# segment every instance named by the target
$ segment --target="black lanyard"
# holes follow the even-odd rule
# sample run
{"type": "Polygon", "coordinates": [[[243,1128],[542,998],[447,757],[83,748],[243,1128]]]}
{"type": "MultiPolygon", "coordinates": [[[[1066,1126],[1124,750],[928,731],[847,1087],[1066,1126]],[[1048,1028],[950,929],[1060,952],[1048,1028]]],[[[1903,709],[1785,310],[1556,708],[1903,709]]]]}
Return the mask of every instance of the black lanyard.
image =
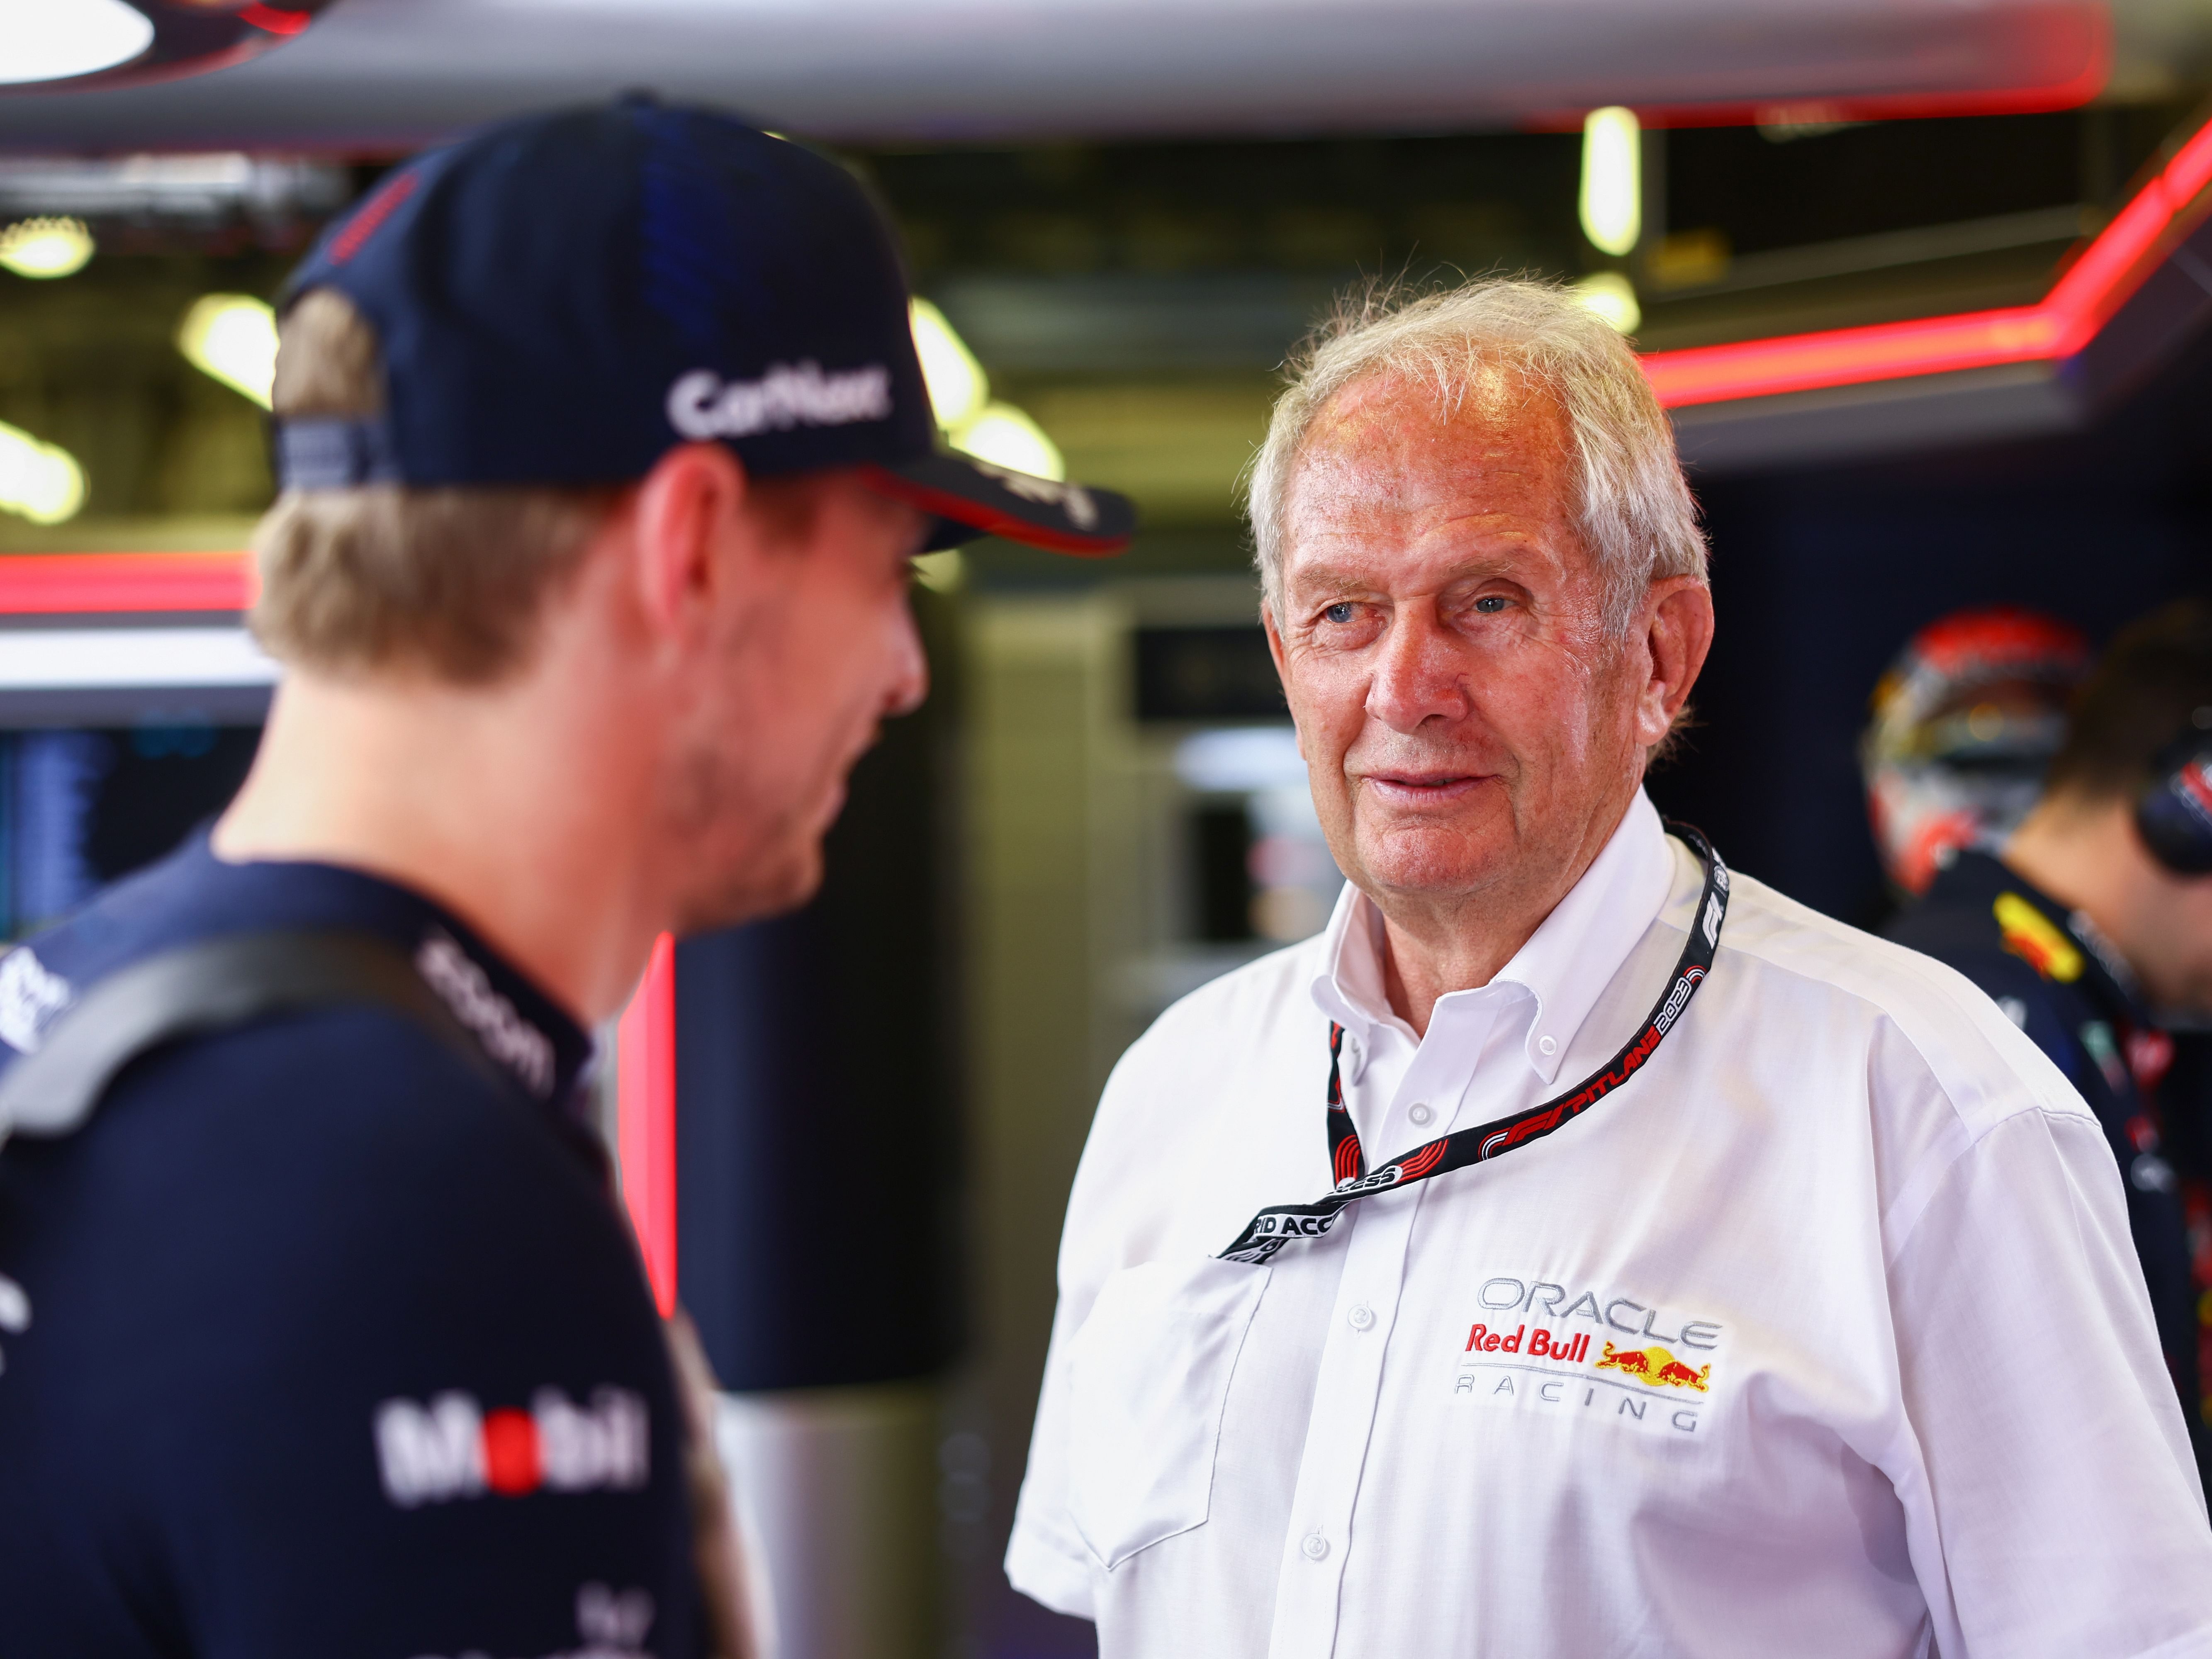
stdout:
{"type": "Polygon", "coordinates": [[[1261,1211],[1218,1259],[1262,1264],[1290,1243],[1325,1236],[1341,1211],[1371,1193],[1400,1188],[1504,1154],[1552,1133],[1626,1081],[1651,1057],[1711,968],[1729,895],[1728,871],[1701,832],[1671,822],[1668,827],[1698,854],[1706,872],[1699,907],[1674,977],[1638,1032],[1601,1069],[1565,1091],[1526,1110],[1428,1141],[1370,1174],[1342,1091],[1340,1061],[1344,1028],[1332,1021],[1327,1105],[1334,1189],[1315,1203],[1275,1206],[1261,1211]]]}

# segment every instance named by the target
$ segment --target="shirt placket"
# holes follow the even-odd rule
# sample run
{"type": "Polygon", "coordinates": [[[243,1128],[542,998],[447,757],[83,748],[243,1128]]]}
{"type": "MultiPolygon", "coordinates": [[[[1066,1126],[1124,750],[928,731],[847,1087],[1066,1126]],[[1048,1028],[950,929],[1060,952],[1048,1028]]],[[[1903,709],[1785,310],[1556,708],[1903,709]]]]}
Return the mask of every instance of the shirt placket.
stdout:
{"type": "MultiPolygon", "coordinates": [[[[1350,1526],[1376,1413],[1388,1344],[1397,1313],[1413,1222],[1427,1190],[1425,1187],[1353,1206],[1343,1245],[1346,1255],[1324,1340],[1280,1566],[1269,1647],[1270,1659],[1328,1659],[1335,1646],[1342,1577],[1353,1539],[1350,1526]]],[[[1391,1088],[1389,1066],[1379,1053],[1365,1082],[1389,1109],[1359,1115],[1395,1137],[1401,1133],[1413,1103],[1427,1103],[1433,1117],[1422,1139],[1454,1127],[1472,1071],[1495,1018],[1494,1006],[1460,1010],[1448,1034],[1435,1028],[1391,1088]]],[[[1386,1147],[1366,1146],[1369,1170],[1409,1148],[1394,1142],[1386,1147]]]]}

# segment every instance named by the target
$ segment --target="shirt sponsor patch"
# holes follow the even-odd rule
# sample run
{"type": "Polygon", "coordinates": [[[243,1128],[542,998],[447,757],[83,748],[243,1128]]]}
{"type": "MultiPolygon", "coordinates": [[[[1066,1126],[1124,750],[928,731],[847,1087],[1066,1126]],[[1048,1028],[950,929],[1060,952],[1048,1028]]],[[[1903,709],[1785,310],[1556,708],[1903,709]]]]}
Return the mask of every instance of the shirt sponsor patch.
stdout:
{"type": "Polygon", "coordinates": [[[28,947],[18,947],[0,955],[0,1040],[24,1053],[34,1052],[40,1045],[45,1029],[69,1003],[72,994],[69,981],[46,969],[28,947]]]}
{"type": "Polygon", "coordinates": [[[610,1387],[596,1389],[588,1406],[575,1405],[559,1389],[538,1389],[527,1411],[509,1407],[484,1411],[473,1395],[457,1390],[441,1394],[424,1403],[399,1398],[384,1401],[374,1413],[374,1435],[384,1491],[393,1504],[404,1508],[495,1494],[514,1498],[541,1491],[561,1492],[635,1490],[646,1486],[649,1473],[649,1417],[644,1399],[629,1390],[610,1387]]]}
{"type": "Polygon", "coordinates": [[[551,1039],[520,1013],[511,1000],[494,989],[485,971],[448,934],[434,929],[419,946],[414,963],[419,974],[463,1025],[476,1036],[489,1054],[513,1073],[541,1099],[550,1094],[556,1074],[556,1060],[551,1039]]]}
{"type": "Polygon", "coordinates": [[[1625,1428],[1678,1439],[1698,1435],[1713,1400],[1717,1356],[1726,1335],[1723,1326],[1601,1290],[1500,1275],[1484,1281],[1476,1295],[1482,1316],[1473,1321],[1456,1364],[1454,1395],[1495,1409],[1599,1419],[1625,1428]]]}
{"type": "MultiPolygon", "coordinates": [[[[618,1593],[602,1583],[590,1583],[578,1591],[575,1618],[580,1643],[575,1649],[544,1656],[544,1659],[655,1659],[643,1645],[655,1617],[654,1600],[648,1591],[637,1587],[618,1593]]],[[[457,1659],[489,1659],[482,1650],[472,1649],[459,1656],[457,1659]]],[[[437,1659],[436,1656],[424,1655],[417,1659],[437,1659]]]]}
{"type": "Polygon", "coordinates": [[[2000,894],[1993,903],[1993,914],[2000,927],[2004,948],[2029,963],[2042,977],[2067,984],[2080,977],[2086,964],[2082,955],[2070,939],[2024,898],[2009,891],[2000,894]]]}

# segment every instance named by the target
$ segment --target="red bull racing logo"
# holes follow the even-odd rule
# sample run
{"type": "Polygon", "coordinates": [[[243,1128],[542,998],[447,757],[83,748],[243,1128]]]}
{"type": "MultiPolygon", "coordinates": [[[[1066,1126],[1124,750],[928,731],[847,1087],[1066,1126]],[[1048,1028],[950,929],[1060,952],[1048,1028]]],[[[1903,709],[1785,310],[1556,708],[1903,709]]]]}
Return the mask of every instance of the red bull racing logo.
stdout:
{"type": "Polygon", "coordinates": [[[1707,1392],[1712,1368],[1710,1364],[1695,1370],[1676,1359],[1665,1347],[1654,1345],[1649,1348],[1619,1352],[1609,1340],[1603,1344],[1603,1357],[1595,1362],[1596,1370],[1615,1369],[1643,1379],[1654,1387],[1667,1386],[1692,1389],[1700,1393],[1707,1392]]]}
{"type": "Polygon", "coordinates": [[[1482,1282],[1474,1298],[1491,1316],[1471,1324],[1458,1364],[1454,1392],[1493,1408],[1602,1418],[1621,1427],[1672,1437],[1698,1436],[1714,1392],[1715,1360],[1725,1337],[1725,1327],[1628,1297],[1549,1281],[1500,1276],[1482,1282]],[[1625,1346],[1608,1330],[1636,1339],[1625,1346]]]}

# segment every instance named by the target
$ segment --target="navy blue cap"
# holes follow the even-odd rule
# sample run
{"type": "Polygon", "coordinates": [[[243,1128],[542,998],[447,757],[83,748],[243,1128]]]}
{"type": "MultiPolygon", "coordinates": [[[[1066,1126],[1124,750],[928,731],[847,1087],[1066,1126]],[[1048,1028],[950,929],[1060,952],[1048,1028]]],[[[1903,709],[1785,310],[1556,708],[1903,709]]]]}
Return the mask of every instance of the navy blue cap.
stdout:
{"type": "Polygon", "coordinates": [[[318,287],[342,292],[376,329],[386,386],[386,410],[374,419],[296,418],[276,422],[276,465],[283,488],[622,485],[642,477],[673,444],[718,438],[761,477],[859,465],[874,486],[933,515],[933,548],[995,534],[1068,553],[1109,556],[1128,544],[1134,510],[1121,495],[1011,471],[941,448],[910,330],[907,289],[888,226],[861,187],[834,161],[721,115],[633,97],[609,106],[524,118],[492,127],[400,167],[325,235],[287,283],[279,307],[318,287]]]}

